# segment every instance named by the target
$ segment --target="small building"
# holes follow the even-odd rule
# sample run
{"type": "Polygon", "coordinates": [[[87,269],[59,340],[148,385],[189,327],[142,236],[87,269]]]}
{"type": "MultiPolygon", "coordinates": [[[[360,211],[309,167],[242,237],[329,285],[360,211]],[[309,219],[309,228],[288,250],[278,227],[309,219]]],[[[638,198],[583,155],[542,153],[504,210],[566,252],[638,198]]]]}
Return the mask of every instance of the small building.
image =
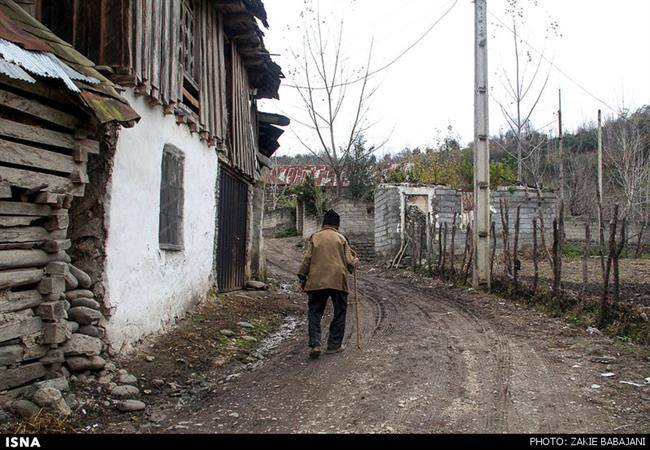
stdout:
{"type": "Polygon", "coordinates": [[[282,73],[265,48],[259,22],[268,27],[266,13],[261,0],[99,0],[91,2],[76,0],[64,2],[32,1],[32,14],[101,67],[107,77],[125,88],[123,96],[141,117],[140,125],[132,129],[109,129],[103,140],[105,158],[97,162],[89,174],[92,196],[73,211],[72,237],[78,264],[93,277],[93,290],[110,315],[106,325],[108,342],[114,352],[127,350],[145,336],[161,331],[206,297],[213,286],[225,292],[243,288],[247,280],[264,278],[262,222],[264,195],[261,171],[278,146],[277,141],[289,119],[257,111],[258,99],[277,99],[282,73]]]}
{"type": "MultiPolygon", "coordinates": [[[[423,222],[421,226],[422,232],[420,247],[424,249],[435,250],[431,248],[433,242],[437,242],[439,228],[447,224],[449,231],[455,220],[458,229],[456,236],[455,247],[461,250],[465,247],[466,232],[472,222],[474,205],[473,193],[459,190],[443,185],[424,185],[404,183],[387,183],[379,186],[375,191],[374,226],[374,240],[376,257],[380,261],[391,261],[398,253],[407,239],[406,234],[409,209],[413,207],[418,209],[423,222]]],[[[500,216],[500,204],[508,205],[510,227],[514,226],[517,207],[521,207],[520,221],[521,225],[520,244],[525,245],[532,243],[533,227],[533,220],[537,218],[541,209],[546,226],[547,233],[551,230],[557,197],[554,192],[544,191],[539,198],[535,189],[526,187],[509,187],[499,186],[492,191],[490,197],[492,220],[497,238],[497,248],[502,245],[502,232],[503,228],[500,216]]]]}
{"type": "MultiPolygon", "coordinates": [[[[89,175],[97,159],[103,159],[106,148],[100,144],[105,128],[132,127],[140,117],[118,93],[115,85],[97,71],[94,64],[48,30],[11,0],[0,0],[0,407],[6,401],[21,395],[39,380],[63,378],[66,373],[64,361],[86,362],[94,358],[95,368],[104,361],[99,355],[105,349],[97,323],[105,317],[87,289],[91,286],[90,277],[71,263],[72,250],[70,236],[71,212],[89,199],[89,175]],[[84,292],[82,308],[73,292],[84,292]]],[[[82,220],[90,222],[98,218],[88,215],[82,220]]]]}

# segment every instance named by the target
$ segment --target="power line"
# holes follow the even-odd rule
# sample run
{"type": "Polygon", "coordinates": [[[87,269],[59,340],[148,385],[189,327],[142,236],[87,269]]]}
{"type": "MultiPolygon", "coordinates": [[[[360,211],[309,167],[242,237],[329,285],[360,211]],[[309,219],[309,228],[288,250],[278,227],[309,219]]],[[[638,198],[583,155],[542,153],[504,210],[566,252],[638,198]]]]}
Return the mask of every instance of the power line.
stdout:
{"type": "MultiPolygon", "coordinates": [[[[545,56],[543,52],[540,51],[526,40],[519,36],[522,42],[535,52],[552,67],[561,74],[581,89],[585,93],[600,103],[614,112],[620,114],[617,110],[611,106],[606,102],[594,94],[565,72],[556,64],[545,56]]],[[[497,16],[488,9],[488,14],[502,25],[506,29],[514,33],[514,30],[505,23],[497,16]]]]}
{"type": "MultiPolygon", "coordinates": [[[[383,66],[375,70],[370,72],[366,75],[353,80],[331,86],[329,88],[334,88],[352,85],[369,78],[389,68],[398,61],[428,36],[441,21],[454,9],[458,2],[458,0],[454,0],[450,7],[415,41],[399,54],[392,60],[383,66]]],[[[285,86],[297,89],[323,90],[328,88],[325,87],[316,87],[302,86],[290,84],[282,84],[285,86]]]]}

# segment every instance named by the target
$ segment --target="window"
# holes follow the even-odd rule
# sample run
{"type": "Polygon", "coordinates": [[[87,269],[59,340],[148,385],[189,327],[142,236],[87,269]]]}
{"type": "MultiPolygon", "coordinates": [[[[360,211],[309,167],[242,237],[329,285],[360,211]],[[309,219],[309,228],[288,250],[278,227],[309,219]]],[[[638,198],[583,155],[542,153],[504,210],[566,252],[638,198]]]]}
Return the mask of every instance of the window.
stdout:
{"type": "Polygon", "coordinates": [[[159,243],[161,249],[177,251],[183,250],[183,242],[182,238],[183,230],[183,210],[184,192],[183,188],[184,172],[184,157],[182,151],[175,147],[169,144],[164,147],[163,153],[161,175],[160,207],[159,224],[159,243]]]}
{"type": "Polygon", "coordinates": [[[195,0],[182,0],[181,5],[181,11],[179,59],[183,72],[183,84],[182,88],[183,96],[183,104],[193,112],[199,114],[200,109],[199,90],[200,46],[197,42],[197,37],[199,33],[195,12],[195,0]]]}

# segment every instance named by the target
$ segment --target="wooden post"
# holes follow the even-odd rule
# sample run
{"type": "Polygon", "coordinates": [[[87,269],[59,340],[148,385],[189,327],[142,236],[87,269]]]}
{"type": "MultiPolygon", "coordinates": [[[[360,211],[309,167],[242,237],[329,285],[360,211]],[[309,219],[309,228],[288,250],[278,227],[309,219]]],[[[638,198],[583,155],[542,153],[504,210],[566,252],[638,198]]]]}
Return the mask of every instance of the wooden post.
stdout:
{"type": "Polygon", "coordinates": [[[441,223],[438,230],[438,255],[437,270],[438,274],[440,274],[442,269],[443,253],[443,245],[442,238],[443,224],[441,223]]]}
{"type": "Polygon", "coordinates": [[[557,267],[557,261],[559,245],[559,238],[558,221],[556,217],[553,221],[553,245],[552,249],[553,263],[553,295],[556,299],[559,298],[559,287],[557,267]]]}
{"type": "Polygon", "coordinates": [[[453,216],[451,235],[451,239],[450,260],[450,272],[453,277],[455,270],[455,242],[457,226],[456,225],[456,221],[457,213],[454,211],[453,216]]]}
{"type": "Polygon", "coordinates": [[[461,267],[461,272],[465,272],[466,265],[468,256],[469,256],[470,235],[471,227],[468,226],[467,230],[466,231],[466,236],[462,262],[461,267]]]}
{"type": "Polygon", "coordinates": [[[448,223],[447,222],[444,223],[443,248],[442,261],[441,270],[444,274],[446,265],[447,247],[448,225],[448,223]]]}
{"type": "Polygon", "coordinates": [[[513,250],[513,257],[512,261],[513,273],[513,282],[515,290],[518,289],[518,278],[519,266],[520,264],[518,260],[518,248],[520,228],[520,217],[521,205],[518,205],[516,211],[515,232],[513,250]]]}
{"type": "Polygon", "coordinates": [[[601,301],[600,316],[600,328],[604,327],[608,319],[608,295],[609,281],[612,264],[612,260],[614,252],[615,240],[618,217],[619,206],[617,203],[614,207],[614,211],[612,219],[610,222],[608,253],[607,261],[604,265],[603,280],[603,289],[601,301]]]}
{"type": "Polygon", "coordinates": [[[583,297],[586,293],[588,282],[588,262],[591,243],[591,234],[590,223],[585,224],[585,242],[583,248],[582,274],[583,281],[582,292],[583,297]]]}
{"type": "Polygon", "coordinates": [[[533,218],[533,257],[534,273],[532,290],[533,294],[536,294],[538,286],[539,276],[538,252],[537,229],[537,220],[533,218]]]}
{"type": "Polygon", "coordinates": [[[621,226],[619,246],[615,251],[613,262],[614,291],[614,300],[617,304],[620,300],[620,284],[619,267],[619,263],[620,257],[625,246],[626,240],[626,218],[623,219],[621,226]]]}
{"type": "Polygon", "coordinates": [[[474,93],[475,97],[474,176],[474,216],[473,245],[474,249],[473,276],[473,285],[475,289],[484,284],[490,289],[489,259],[490,191],[489,154],[489,119],[488,82],[488,58],[487,7],[486,0],[475,0],[475,80],[474,93]]]}
{"type": "Polygon", "coordinates": [[[509,279],[512,275],[510,268],[509,238],[509,211],[507,201],[500,200],[500,213],[502,225],[503,253],[505,275],[506,275],[509,279]]]}
{"type": "Polygon", "coordinates": [[[468,235],[470,240],[469,253],[469,258],[468,263],[465,269],[464,270],[464,276],[463,283],[466,284],[469,276],[470,271],[473,266],[473,261],[474,247],[471,241],[473,237],[473,235],[471,232],[471,226],[468,226],[468,235]]]}
{"type": "Polygon", "coordinates": [[[497,243],[496,230],[496,223],[492,220],[491,225],[490,231],[492,238],[492,244],[490,262],[490,278],[492,279],[493,272],[493,268],[496,252],[497,243]]]}

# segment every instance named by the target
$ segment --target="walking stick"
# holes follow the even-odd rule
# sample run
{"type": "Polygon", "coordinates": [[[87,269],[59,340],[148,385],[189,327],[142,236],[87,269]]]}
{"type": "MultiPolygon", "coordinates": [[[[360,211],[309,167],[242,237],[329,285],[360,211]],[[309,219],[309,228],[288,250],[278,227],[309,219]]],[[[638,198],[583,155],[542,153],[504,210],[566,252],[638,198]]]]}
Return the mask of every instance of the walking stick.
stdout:
{"type": "Polygon", "coordinates": [[[359,316],[359,300],[357,284],[357,270],[355,267],[354,274],[354,280],[355,302],[355,308],[356,322],[357,344],[358,349],[361,349],[360,323],[359,316]]]}

